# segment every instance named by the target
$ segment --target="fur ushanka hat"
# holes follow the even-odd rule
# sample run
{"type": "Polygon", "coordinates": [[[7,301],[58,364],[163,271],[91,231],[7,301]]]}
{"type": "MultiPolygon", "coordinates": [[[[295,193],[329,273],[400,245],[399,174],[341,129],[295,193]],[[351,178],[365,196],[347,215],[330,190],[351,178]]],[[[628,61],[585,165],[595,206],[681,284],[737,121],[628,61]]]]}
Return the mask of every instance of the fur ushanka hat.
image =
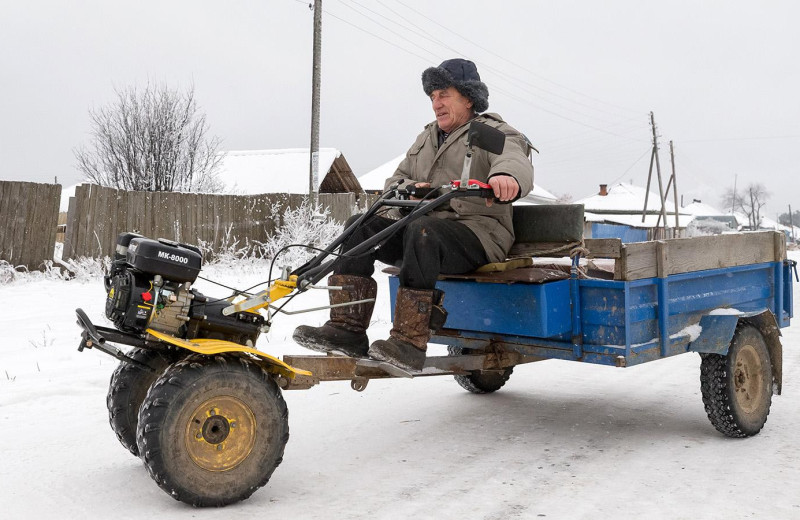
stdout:
{"type": "Polygon", "coordinates": [[[488,107],[488,89],[485,83],[481,82],[476,66],[472,61],[461,59],[451,59],[443,62],[437,67],[431,67],[422,72],[422,82],[424,91],[429,97],[434,90],[445,89],[451,86],[455,87],[459,92],[473,103],[473,109],[478,113],[486,111],[488,107]]]}

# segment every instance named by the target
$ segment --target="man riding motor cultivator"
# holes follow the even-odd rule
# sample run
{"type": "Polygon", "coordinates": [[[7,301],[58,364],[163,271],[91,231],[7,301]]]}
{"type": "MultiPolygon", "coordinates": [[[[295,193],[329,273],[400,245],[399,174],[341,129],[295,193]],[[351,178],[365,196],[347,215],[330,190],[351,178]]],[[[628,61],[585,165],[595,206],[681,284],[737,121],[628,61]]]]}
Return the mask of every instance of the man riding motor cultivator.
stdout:
{"type": "Polygon", "coordinates": [[[581,205],[515,206],[507,204],[532,190],[531,143],[496,114],[478,114],[488,108],[488,91],[472,62],[455,58],[423,72],[422,81],[437,118],[418,137],[377,201],[364,214],[352,217],[342,234],[301,268],[287,268],[262,291],[236,290],[226,298],[211,298],[193,289],[203,260],[197,247],[162,239],[154,240],[131,233],[121,233],[106,282],[106,316],[115,327],[96,326],[80,308],[76,310],[83,337],[78,350],[94,348],[121,360],[111,378],[107,400],[111,426],[123,446],[142,459],[154,481],[173,498],[195,506],[221,506],[245,499],[266,483],[281,461],[288,438],[288,412],[282,391],[308,389],[323,381],[346,380],[359,392],[374,378],[452,375],[463,388],[478,395],[503,388],[517,365],[554,358],[624,368],[692,351],[701,354],[701,395],[709,420],[718,431],[733,438],[756,435],[767,421],[773,393],[780,394],[782,383],[780,328],[788,326],[793,313],[791,261],[787,261],[783,234],[766,232],[623,244],[617,239],[583,239],[584,217],[581,205]],[[268,331],[278,313],[292,314],[330,308],[331,319],[321,327],[299,326],[292,336],[299,344],[326,354],[276,357],[255,348],[261,333],[268,331]],[[375,259],[400,268],[388,278],[394,313],[390,338],[369,343],[366,334],[377,290],[373,275],[375,259]],[[314,309],[284,311],[285,304],[309,289],[329,290],[331,305],[314,309]],[[427,356],[427,343],[446,345],[448,356],[427,356]],[[590,259],[610,259],[613,269],[599,269],[590,259]],[[332,273],[327,286],[319,282],[332,273]]]}

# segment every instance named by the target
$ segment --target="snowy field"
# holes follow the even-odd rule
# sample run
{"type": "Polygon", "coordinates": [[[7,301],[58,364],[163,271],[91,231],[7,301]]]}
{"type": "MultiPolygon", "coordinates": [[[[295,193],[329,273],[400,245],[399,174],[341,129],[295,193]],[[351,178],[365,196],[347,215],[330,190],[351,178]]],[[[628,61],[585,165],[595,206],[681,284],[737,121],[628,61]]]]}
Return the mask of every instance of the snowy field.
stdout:
{"type": "MultiPolygon", "coordinates": [[[[284,392],[290,413],[290,437],[283,462],[267,485],[247,500],[222,510],[191,508],[168,497],[151,479],[140,461],[120,446],[109,426],[105,400],[108,382],[117,361],[97,351],[76,352],[80,337],[73,310],[81,306],[96,323],[103,323],[104,289],[99,277],[70,281],[28,278],[0,286],[4,307],[1,319],[4,340],[0,348],[0,475],[1,519],[188,518],[284,519],[419,518],[492,519],[529,518],[568,519],[643,518],[688,519],[800,519],[800,461],[796,443],[800,424],[800,320],[784,331],[784,395],[774,397],[772,411],[763,432],[750,439],[734,440],[717,433],[706,418],[699,390],[699,355],[689,354],[625,369],[551,360],[518,367],[505,387],[495,394],[480,396],[464,392],[451,377],[372,381],[362,394],[350,389],[349,383],[324,383],[310,390],[284,392]]],[[[291,332],[298,323],[321,324],[326,314],[319,312],[303,316],[280,317],[259,348],[275,355],[306,352],[291,342],[291,332]]],[[[244,288],[266,278],[266,266],[210,267],[202,275],[244,288]]],[[[372,340],[388,334],[388,283],[381,274],[379,300],[370,333],[372,340]]],[[[294,308],[317,306],[327,299],[322,291],[311,291],[291,302],[294,308]]],[[[208,295],[226,295],[203,281],[196,286],[208,295]]]]}

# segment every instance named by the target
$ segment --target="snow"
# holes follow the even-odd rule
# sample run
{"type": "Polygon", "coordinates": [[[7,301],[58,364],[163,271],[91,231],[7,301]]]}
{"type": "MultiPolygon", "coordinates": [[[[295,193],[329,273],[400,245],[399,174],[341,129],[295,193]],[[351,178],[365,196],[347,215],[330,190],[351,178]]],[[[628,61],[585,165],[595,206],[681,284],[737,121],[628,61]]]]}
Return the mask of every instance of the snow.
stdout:
{"type": "MultiPolygon", "coordinates": [[[[308,194],[309,149],[288,149],[233,151],[227,151],[220,167],[219,175],[226,185],[226,192],[247,195],[270,193],[308,194]]],[[[334,148],[320,148],[318,167],[319,175],[318,182],[321,183],[335,159],[341,155],[340,151],[334,148]]]]}
{"type": "Polygon", "coordinates": [[[385,181],[394,174],[399,164],[405,157],[405,152],[359,177],[358,180],[361,186],[364,190],[379,190],[383,192],[385,181]]]}
{"type": "Polygon", "coordinates": [[[61,212],[68,212],[69,206],[69,199],[75,196],[76,188],[83,183],[77,183],[65,188],[62,187],[59,210],[61,212]]]}
{"type": "Polygon", "coordinates": [[[715,309],[708,313],[710,315],[738,315],[743,313],[736,309],[732,308],[719,308],[715,309]]]}
{"type": "Polygon", "coordinates": [[[695,216],[723,216],[726,214],[721,211],[708,204],[700,202],[694,202],[680,208],[680,212],[695,216]]]}
{"type": "MultiPolygon", "coordinates": [[[[154,484],[140,461],[121,447],[109,427],[105,401],[108,381],[117,361],[96,351],[76,352],[79,339],[73,308],[80,307],[101,324],[105,297],[100,277],[67,281],[38,277],[23,278],[0,288],[6,306],[1,318],[4,341],[0,350],[0,441],[5,454],[0,470],[4,519],[51,518],[210,518],[221,514],[239,519],[284,518],[333,519],[469,518],[632,519],[800,518],[800,457],[795,445],[800,418],[797,396],[800,391],[800,324],[783,330],[784,395],[774,397],[770,418],[761,434],[745,440],[729,439],[716,432],[705,417],[699,389],[699,356],[688,354],[624,369],[554,360],[518,366],[507,385],[497,393],[481,396],[466,393],[449,377],[371,381],[363,394],[351,390],[347,382],[327,382],[306,391],[286,391],[291,432],[284,459],[267,486],[242,503],[220,510],[196,510],[171,499],[154,484]]],[[[280,317],[259,347],[271,354],[308,353],[291,342],[291,331],[300,323],[318,324],[325,320],[325,312],[280,317]]],[[[267,278],[265,265],[252,264],[211,266],[202,275],[229,285],[245,287],[267,278]]],[[[379,276],[379,300],[370,333],[372,339],[385,336],[389,330],[388,285],[384,275],[379,276]]],[[[309,291],[289,304],[294,309],[324,304],[324,291],[309,291]]],[[[226,295],[203,281],[196,286],[210,295],[226,295]]],[[[442,354],[443,348],[431,345],[432,354],[442,354]]]]}
{"type": "MultiPolygon", "coordinates": [[[[644,203],[647,189],[626,183],[620,182],[608,188],[606,196],[596,194],[576,201],[577,204],[584,204],[585,211],[594,212],[614,211],[619,212],[641,213],[644,207],[644,203]]],[[[648,211],[660,211],[660,195],[651,191],[647,199],[648,205],[648,211]]],[[[665,200],[665,206],[667,213],[674,213],[674,204],[669,200],[665,200]]]]}
{"type": "Polygon", "coordinates": [[[670,336],[671,339],[688,336],[690,343],[698,339],[702,333],[702,326],[698,323],[686,327],[678,332],[670,336]]]}

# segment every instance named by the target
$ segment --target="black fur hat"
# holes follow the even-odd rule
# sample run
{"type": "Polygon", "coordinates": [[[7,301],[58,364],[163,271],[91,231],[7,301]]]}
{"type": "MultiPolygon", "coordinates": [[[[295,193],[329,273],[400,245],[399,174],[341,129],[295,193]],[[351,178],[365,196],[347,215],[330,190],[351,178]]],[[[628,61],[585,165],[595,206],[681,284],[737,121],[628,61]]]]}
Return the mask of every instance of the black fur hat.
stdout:
{"type": "Polygon", "coordinates": [[[437,67],[431,67],[422,72],[422,82],[424,91],[429,97],[434,90],[445,89],[451,86],[455,87],[459,92],[473,103],[473,109],[479,113],[488,110],[488,87],[481,81],[475,64],[471,61],[463,59],[451,59],[443,62],[437,67]]]}

